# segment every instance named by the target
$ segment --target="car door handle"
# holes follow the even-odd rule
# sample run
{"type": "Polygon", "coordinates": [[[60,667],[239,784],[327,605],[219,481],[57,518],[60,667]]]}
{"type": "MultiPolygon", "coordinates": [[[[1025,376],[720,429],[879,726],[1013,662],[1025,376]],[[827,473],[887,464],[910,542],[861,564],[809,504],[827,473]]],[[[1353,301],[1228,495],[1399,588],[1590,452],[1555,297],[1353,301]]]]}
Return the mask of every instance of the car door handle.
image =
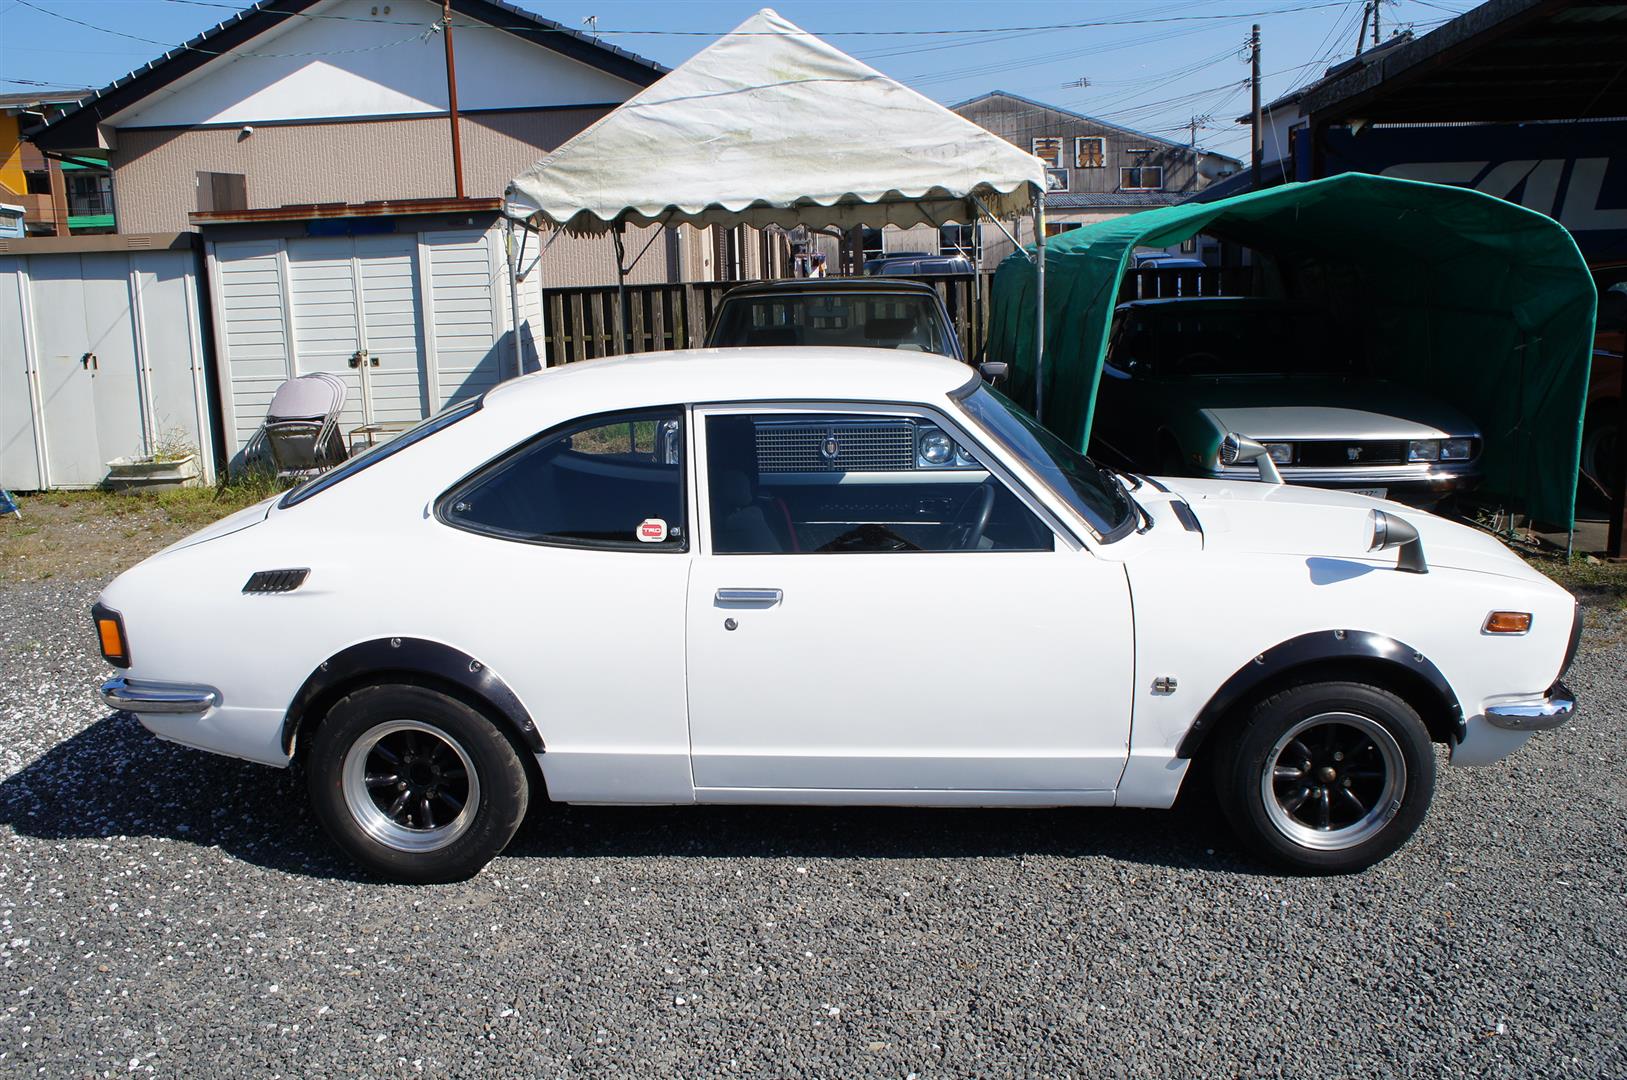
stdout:
{"type": "Polygon", "coordinates": [[[777,588],[719,588],[715,595],[716,602],[722,604],[760,604],[772,606],[781,602],[783,598],[783,591],[777,588]]]}

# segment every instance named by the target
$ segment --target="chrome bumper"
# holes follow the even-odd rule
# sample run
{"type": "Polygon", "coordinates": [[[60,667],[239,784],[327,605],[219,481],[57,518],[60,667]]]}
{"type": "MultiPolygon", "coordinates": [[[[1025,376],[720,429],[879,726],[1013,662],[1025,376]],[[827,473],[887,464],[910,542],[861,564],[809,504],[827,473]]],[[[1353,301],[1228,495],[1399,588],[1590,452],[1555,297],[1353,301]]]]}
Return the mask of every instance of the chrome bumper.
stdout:
{"type": "Polygon", "coordinates": [[[200,714],[219,704],[220,696],[217,691],[207,687],[180,684],[150,683],[129,680],[122,676],[116,676],[102,685],[99,694],[104,703],[115,710],[140,714],[200,714]]]}
{"type": "Polygon", "coordinates": [[[1562,725],[1572,718],[1576,710],[1576,702],[1570,691],[1561,683],[1556,683],[1546,694],[1522,700],[1504,702],[1487,707],[1485,713],[1488,722],[1497,727],[1509,730],[1524,731],[1548,730],[1562,725]]]}

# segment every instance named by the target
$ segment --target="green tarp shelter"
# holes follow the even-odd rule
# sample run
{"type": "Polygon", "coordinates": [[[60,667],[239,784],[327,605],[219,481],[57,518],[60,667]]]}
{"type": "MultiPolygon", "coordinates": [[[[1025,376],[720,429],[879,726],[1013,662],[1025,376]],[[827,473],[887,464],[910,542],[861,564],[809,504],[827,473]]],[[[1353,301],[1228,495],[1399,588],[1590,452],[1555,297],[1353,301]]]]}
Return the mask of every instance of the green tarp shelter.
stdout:
{"type": "Polygon", "coordinates": [[[1473,190],[1351,173],[1202,203],[1159,208],[1080,228],[1046,241],[1045,348],[1037,386],[1034,340],[1034,266],[1021,251],[1002,262],[994,278],[987,358],[1011,364],[1011,391],[1031,409],[1043,389],[1043,422],[1083,451],[1088,445],[1096,393],[1122,279],[1137,247],[1166,248],[1203,233],[1253,249],[1262,293],[1318,304],[1335,315],[1330,336],[1358,326],[1372,374],[1426,391],[1462,410],[1479,424],[1484,437],[1482,490],[1542,521],[1572,526],[1584,399],[1589,375],[1596,295],[1589,272],[1570,234],[1551,218],[1473,190]]]}

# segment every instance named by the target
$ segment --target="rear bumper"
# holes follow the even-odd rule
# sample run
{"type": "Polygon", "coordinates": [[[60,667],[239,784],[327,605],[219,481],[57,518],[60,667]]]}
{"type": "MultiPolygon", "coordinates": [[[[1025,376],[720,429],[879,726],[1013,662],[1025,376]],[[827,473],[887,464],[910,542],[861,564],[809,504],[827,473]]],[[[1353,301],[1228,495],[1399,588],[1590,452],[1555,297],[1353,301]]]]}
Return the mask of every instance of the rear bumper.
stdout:
{"type": "Polygon", "coordinates": [[[140,714],[203,714],[220,703],[220,694],[212,688],[186,684],[157,683],[134,681],[118,675],[102,685],[99,694],[105,704],[118,711],[140,714]]]}
{"type": "Polygon", "coordinates": [[[1574,696],[1563,683],[1556,682],[1546,693],[1528,698],[1502,702],[1486,707],[1485,714],[1487,721],[1493,726],[1507,730],[1525,732],[1547,730],[1559,727],[1572,718],[1577,707],[1574,696]]]}

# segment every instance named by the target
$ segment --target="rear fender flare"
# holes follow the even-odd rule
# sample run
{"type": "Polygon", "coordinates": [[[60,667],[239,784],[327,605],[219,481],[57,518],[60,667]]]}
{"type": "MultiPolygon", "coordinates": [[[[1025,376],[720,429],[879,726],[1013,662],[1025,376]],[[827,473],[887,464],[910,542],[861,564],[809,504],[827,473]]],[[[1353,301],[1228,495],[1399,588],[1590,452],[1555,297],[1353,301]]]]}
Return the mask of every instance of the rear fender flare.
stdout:
{"type": "Polygon", "coordinates": [[[292,755],[299,730],[314,709],[323,711],[339,691],[363,684],[424,679],[450,685],[488,706],[496,718],[534,754],[544,753],[544,742],[528,711],[505,681],[481,661],[449,645],[425,639],[391,636],[351,645],[320,664],[308,677],[295,696],[285,716],[281,736],[284,751],[292,755]]]}

